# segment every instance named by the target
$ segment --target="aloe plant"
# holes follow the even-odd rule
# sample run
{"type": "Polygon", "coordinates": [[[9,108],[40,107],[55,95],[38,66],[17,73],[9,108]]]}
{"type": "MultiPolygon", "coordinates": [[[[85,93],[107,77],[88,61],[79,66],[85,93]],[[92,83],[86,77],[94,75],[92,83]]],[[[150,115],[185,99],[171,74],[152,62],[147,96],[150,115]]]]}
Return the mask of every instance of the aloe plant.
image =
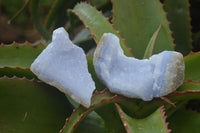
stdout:
{"type": "Polygon", "coordinates": [[[27,43],[21,44],[14,43],[10,45],[0,44],[0,132],[5,133],[15,132],[16,133],[38,132],[61,133],[109,132],[116,133],[120,132],[137,133],[151,132],[156,133],[180,132],[185,133],[190,131],[198,133],[200,129],[198,125],[200,121],[200,115],[197,111],[186,108],[193,100],[200,99],[200,74],[199,70],[200,66],[200,52],[192,52],[192,48],[189,7],[189,0],[164,0],[164,5],[158,0],[113,0],[109,2],[103,0],[100,2],[92,0],[92,4],[96,4],[97,8],[87,3],[78,3],[73,7],[77,0],[71,0],[69,3],[63,0],[55,2],[49,13],[44,26],[40,23],[37,10],[39,0],[32,0],[30,6],[32,11],[33,23],[45,40],[45,44],[40,43],[34,44],[27,43]],[[104,33],[112,33],[120,38],[120,44],[126,56],[138,58],[140,59],[149,57],[165,50],[174,50],[180,52],[184,55],[185,71],[184,83],[175,91],[165,96],[148,101],[144,101],[137,98],[130,98],[117,94],[111,93],[98,77],[93,66],[93,58],[90,53],[95,46],[99,44],[101,38],[104,33]],[[87,56],[88,69],[96,86],[96,90],[93,94],[91,100],[91,105],[87,108],[77,103],[66,94],[59,91],[55,88],[41,81],[36,75],[31,72],[30,67],[32,63],[37,57],[46,47],[46,42],[50,41],[52,31],[59,26],[63,26],[66,21],[70,22],[70,26],[66,28],[71,36],[74,36],[74,28],[82,24],[87,28],[89,32],[83,32],[74,37],[74,42],[91,55],[87,56]],[[112,11],[102,13],[96,9],[104,9],[110,6],[112,4],[112,11]],[[106,13],[110,13],[109,18],[106,18],[106,13]],[[60,16],[59,12],[63,12],[64,16],[60,16]],[[66,9],[69,9],[66,15],[66,9]],[[67,17],[62,20],[63,17],[67,17]]]}

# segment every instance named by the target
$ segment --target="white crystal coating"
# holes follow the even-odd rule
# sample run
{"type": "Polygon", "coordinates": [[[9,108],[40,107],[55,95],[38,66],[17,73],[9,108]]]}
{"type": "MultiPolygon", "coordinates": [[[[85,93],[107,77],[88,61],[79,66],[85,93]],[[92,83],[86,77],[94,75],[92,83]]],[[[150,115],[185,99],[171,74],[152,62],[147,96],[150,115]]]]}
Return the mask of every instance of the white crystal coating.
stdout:
{"type": "Polygon", "coordinates": [[[39,79],[57,88],[61,91],[68,94],[77,102],[81,104],[86,107],[89,107],[91,102],[91,97],[93,92],[95,88],[95,84],[88,70],[87,62],[85,54],[83,50],[79,47],[73,44],[70,40],[68,34],[65,30],[64,28],[57,28],[53,33],[52,41],[42,52],[35,60],[32,64],[31,67],[31,71],[37,75],[39,79]]]}
{"type": "Polygon", "coordinates": [[[111,92],[120,94],[129,97],[140,98],[146,101],[152,100],[153,97],[160,97],[168,94],[172,92],[183,83],[184,77],[184,71],[185,67],[182,54],[174,51],[164,51],[156,55],[152,56],[148,59],[139,60],[132,57],[126,57],[121,49],[118,37],[111,33],[104,33],[95,51],[94,56],[94,64],[95,70],[99,78],[101,79],[111,92]]]}

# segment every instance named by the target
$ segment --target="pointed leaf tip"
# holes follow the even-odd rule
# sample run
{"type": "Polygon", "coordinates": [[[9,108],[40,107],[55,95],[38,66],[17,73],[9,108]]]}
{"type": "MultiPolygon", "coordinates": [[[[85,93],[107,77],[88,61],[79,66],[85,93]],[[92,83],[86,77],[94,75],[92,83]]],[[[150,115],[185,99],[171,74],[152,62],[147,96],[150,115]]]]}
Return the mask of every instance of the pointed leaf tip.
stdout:
{"type": "Polygon", "coordinates": [[[159,0],[152,0],[154,1],[146,0],[114,0],[112,1],[113,5],[113,22],[115,26],[116,29],[120,31],[121,36],[126,39],[126,40],[128,47],[132,48],[134,57],[141,58],[143,58],[145,50],[150,39],[152,35],[158,27],[158,26],[161,22],[162,28],[157,39],[155,49],[155,54],[156,54],[164,50],[173,50],[173,42],[170,31],[167,19],[161,3],[159,0]]]}
{"type": "Polygon", "coordinates": [[[155,31],[150,40],[145,51],[145,53],[143,59],[147,59],[151,57],[153,55],[156,42],[156,40],[160,32],[162,24],[161,26],[161,23],[156,31],[155,31]]]}
{"type": "MultiPolygon", "coordinates": [[[[72,11],[73,13],[77,15],[84,24],[89,30],[93,36],[97,44],[100,40],[101,36],[102,38],[103,33],[112,33],[120,37],[120,36],[115,29],[99,11],[90,5],[85,3],[80,3],[76,5],[72,11]]],[[[125,55],[130,56],[132,56],[131,52],[129,50],[124,41],[120,38],[120,44],[122,48],[124,51],[125,55]]]]}
{"type": "Polygon", "coordinates": [[[164,108],[163,106],[158,109],[153,113],[149,116],[143,119],[136,119],[129,116],[124,112],[123,111],[118,104],[115,104],[117,108],[122,121],[124,123],[124,127],[126,128],[127,133],[142,133],[146,132],[151,133],[170,133],[170,131],[167,126],[168,124],[165,122],[166,118],[165,114],[164,113],[164,108]]]}

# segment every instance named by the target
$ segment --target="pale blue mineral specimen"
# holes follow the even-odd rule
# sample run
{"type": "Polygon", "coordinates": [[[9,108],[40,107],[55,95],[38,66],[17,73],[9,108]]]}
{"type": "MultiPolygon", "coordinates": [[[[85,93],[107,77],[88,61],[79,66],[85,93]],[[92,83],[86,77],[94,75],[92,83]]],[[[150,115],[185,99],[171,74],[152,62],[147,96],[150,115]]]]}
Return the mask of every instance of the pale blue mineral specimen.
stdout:
{"type": "Polygon", "coordinates": [[[145,59],[141,60],[131,57],[126,57],[121,49],[118,37],[111,33],[104,33],[98,45],[94,54],[94,64],[95,70],[98,76],[111,92],[120,94],[128,97],[135,98],[140,98],[146,101],[152,100],[153,97],[160,97],[168,94],[176,90],[176,88],[180,86],[183,82],[184,78],[184,70],[185,68],[182,54],[174,51],[164,51],[156,55],[151,56],[149,59],[145,59]]]}
{"type": "Polygon", "coordinates": [[[86,57],[83,50],[79,47],[73,44],[70,40],[68,34],[65,30],[64,28],[57,28],[53,33],[53,37],[52,41],[42,52],[35,60],[32,64],[31,67],[31,71],[37,75],[39,79],[57,88],[61,91],[70,95],[72,99],[86,107],[89,107],[91,103],[91,98],[92,94],[95,89],[95,84],[89,72],[88,71],[88,67],[86,57]]]}

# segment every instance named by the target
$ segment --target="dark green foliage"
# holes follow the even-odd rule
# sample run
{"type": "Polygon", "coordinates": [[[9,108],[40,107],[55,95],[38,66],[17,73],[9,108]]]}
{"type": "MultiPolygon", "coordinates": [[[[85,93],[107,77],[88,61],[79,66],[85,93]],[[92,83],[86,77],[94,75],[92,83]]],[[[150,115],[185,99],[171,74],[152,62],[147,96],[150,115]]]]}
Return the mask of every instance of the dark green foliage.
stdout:
{"type": "Polygon", "coordinates": [[[130,132],[142,133],[146,132],[151,133],[167,133],[170,131],[167,128],[167,124],[165,122],[165,118],[166,118],[164,114],[163,106],[161,107],[156,111],[152,114],[146,118],[142,119],[135,119],[129,116],[121,110],[120,106],[116,104],[117,107],[122,121],[123,121],[125,127],[127,132],[129,133],[130,132]]]}
{"type": "Polygon", "coordinates": [[[199,123],[200,119],[200,115],[199,112],[194,111],[190,110],[187,110],[183,108],[179,109],[176,113],[174,113],[172,117],[169,121],[171,124],[168,126],[172,129],[172,133],[187,133],[192,131],[194,133],[199,133],[200,129],[199,123]]]}
{"type": "Polygon", "coordinates": [[[151,0],[127,0],[129,1],[114,0],[113,3],[113,23],[117,30],[119,30],[121,36],[126,39],[126,40],[128,47],[132,48],[132,52],[134,56],[138,58],[142,58],[144,54],[145,50],[150,39],[153,34],[159,26],[161,24],[162,27],[156,42],[155,47],[155,53],[158,53],[164,50],[173,50],[173,42],[169,28],[168,22],[162,7],[162,4],[157,0],[149,1],[151,0]]]}
{"type": "Polygon", "coordinates": [[[190,23],[189,6],[189,0],[165,0],[165,8],[168,14],[167,15],[169,21],[171,22],[170,27],[173,32],[173,34],[172,34],[175,40],[175,44],[176,44],[175,50],[180,52],[184,54],[185,55],[189,54],[192,48],[191,29],[190,23]]]}
{"type": "MultiPolygon", "coordinates": [[[[29,5],[31,9],[32,20],[37,30],[45,40],[50,42],[52,31],[56,28],[62,26],[66,28],[69,32],[70,37],[74,38],[74,42],[79,46],[83,48],[85,52],[90,54],[87,58],[89,71],[94,79],[97,91],[93,94],[90,107],[86,108],[76,103],[68,96],[66,96],[55,88],[44,83],[38,79],[30,70],[30,66],[36,57],[41,53],[45,46],[40,44],[34,45],[27,43],[24,44],[0,45],[0,133],[9,133],[13,132],[18,133],[57,133],[60,131],[62,133],[83,133],[94,132],[101,133],[108,132],[117,133],[121,132],[136,133],[145,132],[162,133],[175,132],[185,133],[192,132],[196,133],[200,131],[199,127],[200,117],[198,112],[185,109],[195,99],[200,99],[200,58],[199,47],[200,33],[198,13],[199,0],[191,0],[191,8],[188,0],[163,0],[162,3],[158,0],[114,0],[110,1],[104,0],[100,1],[96,0],[89,0],[93,6],[85,2],[77,3],[81,0],[66,0],[46,1],[32,0],[29,5]],[[146,102],[135,98],[128,98],[110,93],[104,84],[98,78],[94,69],[92,55],[92,49],[96,47],[101,37],[106,32],[112,32],[120,38],[120,43],[124,51],[125,55],[140,58],[148,58],[153,54],[166,50],[175,50],[180,52],[184,55],[185,69],[185,82],[174,92],[164,97],[159,98],[155,98],[151,101],[146,102]],[[45,17],[39,13],[41,5],[49,5],[53,4],[49,10],[45,17]],[[80,35],[83,25],[89,30],[80,35]],[[192,48],[192,31],[193,33],[193,49],[196,53],[191,52],[192,48]],[[192,16],[192,22],[193,28],[191,31],[190,21],[192,16]],[[169,122],[169,130],[166,123],[169,122]],[[104,10],[100,13],[98,10],[104,10]],[[104,17],[109,15],[109,18],[104,17]],[[113,10],[111,12],[111,5],[113,10]],[[167,116],[167,122],[165,120],[167,116]]],[[[11,4],[12,9],[7,7],[9,2],[2,1],[3,10],[10,13],[16,10],[11,4]]],[[[23,15],[18,18],[17,22],[24,21],[23,15]]],[[[17,8],[22,7],[16,4],[17,8]]],[[[26,14],[28,9],[25,9],[26,14]]]]}
{"type": "Polygon", "coordinates": [[[7,66],[8,67],[15,67],[26,68],[30,68],[31,63],[35,60],[35,59],[42,51],[45,47],[45,46],[40,44],[36,45],[32,45],[28,43],[22,44],[18,44],[14,43],[11,45],[0,45],[0,68],[7,66]]]}
{"type": "Polygon", "coordinates": [[[184,60],[185,60],[185,80],[191,79],[196,81],[200,81],[200,74],[199,67],[200,69],[200,64],[199,59],[200,61],[200,54],[199,52],[197,53],[191,53],[190,55],[186,56],[184,60]]]}
{"type": "Polygon", "coordinates": [[[43,83],[40,83],[34,80],[28,80],[25,78],[14,78],[16,77],[10,78],[4,77],[0,79],[0,129],[1,133],[8,133],[12,132],[19,133],[25,133],[29,132],[30,133],[41,132],[41,133],[45,132],[52,133],[59,132],[63,125],[65,118],[69,116],[73,109],[71,105],[67,100],[64,94],[60,92],[55,88],[47,85],[43,83]]]}
{"type": "MultiPolygon", "coordinates": [[[[73,12],[79,17],[82,22],[83,20],[83,22],[89,30],[93,36],[96,42],[97,43],[98,43],[100,39],[103,34],[103,33],[107,33],[109,32],[117,35],[118,36],[119,36],[117,32],[107,20],[105,17],[103,17],[101,13],[96,10],[96,9],[85,3],[79,3],[81,4],[77,4],[72,11],[73,12]],[[96,21],[97,20],[99,21],[96,21]]],[[[129,56],[131,56],[130,52],[126,46],[125,47],[125,43],[121,38],[120,42],[121,46],[123,49],[125,54],[129,56]]]]}

